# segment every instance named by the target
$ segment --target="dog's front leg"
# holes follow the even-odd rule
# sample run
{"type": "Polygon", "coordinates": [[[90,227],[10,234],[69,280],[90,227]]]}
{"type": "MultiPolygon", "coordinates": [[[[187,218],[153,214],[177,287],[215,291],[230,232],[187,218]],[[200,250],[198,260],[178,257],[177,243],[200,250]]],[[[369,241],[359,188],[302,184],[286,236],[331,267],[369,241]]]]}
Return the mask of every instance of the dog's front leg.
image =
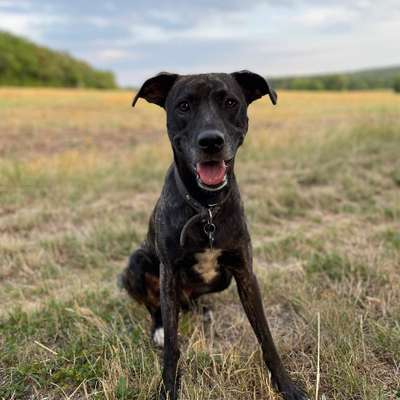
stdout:
{"type": "Polygon", "coordinates": [[[177,367],[179,357],[178,338],[178,326],[179,310],[178,287],[177,277],[175,272],[171,267],[161,263],[160,266],[160,298],[162,317],[164,329],[164,354],[163,377],[163,385],[160,398],[162,400],[176,400],[179,388],[179,373],[177,367]]]}
{"type": "Polygon", "coordinates": [[[307,396],[292,382],[285,369],[281,361],[275,346],[273,340],[263,308],[262,299],[256,277],[252,271],[251,260],[246,265],[233,271],[237,286],[240,298],[247,316],[252,327],[262,348],[264,360],[271,373],[272,382],[282,394],[286,400],[306,400],[307,396]]]}

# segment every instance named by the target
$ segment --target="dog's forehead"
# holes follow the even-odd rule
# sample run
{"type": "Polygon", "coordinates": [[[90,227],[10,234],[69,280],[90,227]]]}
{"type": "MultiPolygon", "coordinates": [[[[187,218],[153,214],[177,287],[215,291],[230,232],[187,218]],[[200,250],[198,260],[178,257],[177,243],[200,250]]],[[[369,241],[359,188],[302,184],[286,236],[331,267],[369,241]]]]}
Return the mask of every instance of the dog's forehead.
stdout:
{"type": "Polygon", "coordinates": [[[206,96],[209,92],[223,90],[228,91],[235,89],[234,80],[230,74],[216,73],[211,73],[207,74],[187,75],[180,77],[174,86],[172,96],[189,95],[206,96]]]}

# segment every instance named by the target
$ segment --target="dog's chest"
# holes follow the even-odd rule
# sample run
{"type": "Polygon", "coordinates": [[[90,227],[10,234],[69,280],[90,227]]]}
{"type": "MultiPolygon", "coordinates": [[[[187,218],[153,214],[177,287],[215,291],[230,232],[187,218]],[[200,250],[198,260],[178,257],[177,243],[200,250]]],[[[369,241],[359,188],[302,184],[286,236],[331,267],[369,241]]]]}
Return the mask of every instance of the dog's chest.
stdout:
{"type": "Polygon", "coordinates": [[[193,264],[192,268],[195,272],[201,279],[205,283],[209,283],[213,281],[219,274],[219,266],[218,259],[222,253],[222,249],[205,249],[204,251],[194,254],[195,263],[193,264]]]}

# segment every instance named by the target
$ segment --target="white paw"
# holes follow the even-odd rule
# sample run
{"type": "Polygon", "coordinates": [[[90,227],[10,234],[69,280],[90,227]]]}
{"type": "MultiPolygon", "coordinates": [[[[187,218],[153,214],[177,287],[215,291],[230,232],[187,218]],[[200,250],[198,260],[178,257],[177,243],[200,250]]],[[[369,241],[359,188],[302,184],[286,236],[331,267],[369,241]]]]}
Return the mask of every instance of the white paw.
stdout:
{"type": "Polygon", "coordinates": [[[164,328],[162,327],[160,327],[156,329],[153,335],[153,340],[155,344],[159,347],[163,347],[164,345],[164,328]]]}
{"type": "Polygon", "coordinates": [[[208,309],[203,315],[203,321],[208,323],[209,322],[213,322],[214,320],[214,315],[212,311],[213,310],[208,309]]]}

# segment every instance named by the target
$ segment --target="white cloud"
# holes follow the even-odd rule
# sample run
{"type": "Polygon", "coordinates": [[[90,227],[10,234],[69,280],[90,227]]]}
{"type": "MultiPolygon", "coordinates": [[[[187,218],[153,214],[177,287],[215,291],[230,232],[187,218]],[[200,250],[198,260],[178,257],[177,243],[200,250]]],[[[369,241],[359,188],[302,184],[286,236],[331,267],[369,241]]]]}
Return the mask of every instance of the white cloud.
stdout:
{"type": "Polygon", "coordinates": [[[166,30],[161,27],[157,25],[144,24],[138,23],[134,23],[132,27],[128,28],[131,33],[131,38],[127,40],[130,43],[143,43],[160,42],[164,42],[169,40],[173,38],[176,33],[166,30]]]}
{"type": "Polygon", "coordinates": [[[0,8],[10,8],[23,10],[27,10],[31,8],[31,4],[29,0],[20,0],[16,1],[8,0],[0,0],[0,8]]]}
{"type": "Polygon", "coordinates": [[[265,16],[271,12],[269,4],[259,4],[244,10],[227,10],[223,12],[215,12],[200,16],[187,15],[181,14],[178,10],[174,13],[157,11],[158,12],[151,12],[150,15],[165,18],[164,21],[171,22],[185,21],[190,22],[183,27],[178,24],[174,27],[148,23],[134,23],[130,30],[132,34],[132,38],[135,43],[142,42],[157,42],[161,43],[176,39],[219,40],[227,39],[232,40],[252,37],[256,38],[271,31],[271,26],[265,23],[265,16]]]}
{"type": "Polygon", "coordinates": [[[92,57],[96,59],[95,60],[99,62],[103,62],[107,63],[120,60],[129,58],[131,55],[129,51],[121,49],[115,49],[117,48],[113,49],[104,49],[97,51],[92,54],[92,57]]]}
{"type": "Polygon", "coordinates": [[[113,22],[108,18],[99,16],[89,16],[85,18],[86,22],[99,28],[103,28],[111,26],[113,22]]]}
{"type": "Polygon", "coordinates": [[[60,16],[32,13],[26,14],[8,11],[0,11],[0,29],[4,30],[36,40],[40,40],[43,39],[46,29],[52,25],[64,21],[64,18],[60,16]]]}
{"type": "Polygon", "coordinates": [[[354,10],[341,6],[330,6],[326,7],[316,7],[305,10],[304,12],[298,15],[293,15],[292,21],[299,23],[304,26],[310,28],[322,28],[327,25],[330,26],[334,24],[347,23],[351,23],[358,18],[358,13],[354,10]]]}

